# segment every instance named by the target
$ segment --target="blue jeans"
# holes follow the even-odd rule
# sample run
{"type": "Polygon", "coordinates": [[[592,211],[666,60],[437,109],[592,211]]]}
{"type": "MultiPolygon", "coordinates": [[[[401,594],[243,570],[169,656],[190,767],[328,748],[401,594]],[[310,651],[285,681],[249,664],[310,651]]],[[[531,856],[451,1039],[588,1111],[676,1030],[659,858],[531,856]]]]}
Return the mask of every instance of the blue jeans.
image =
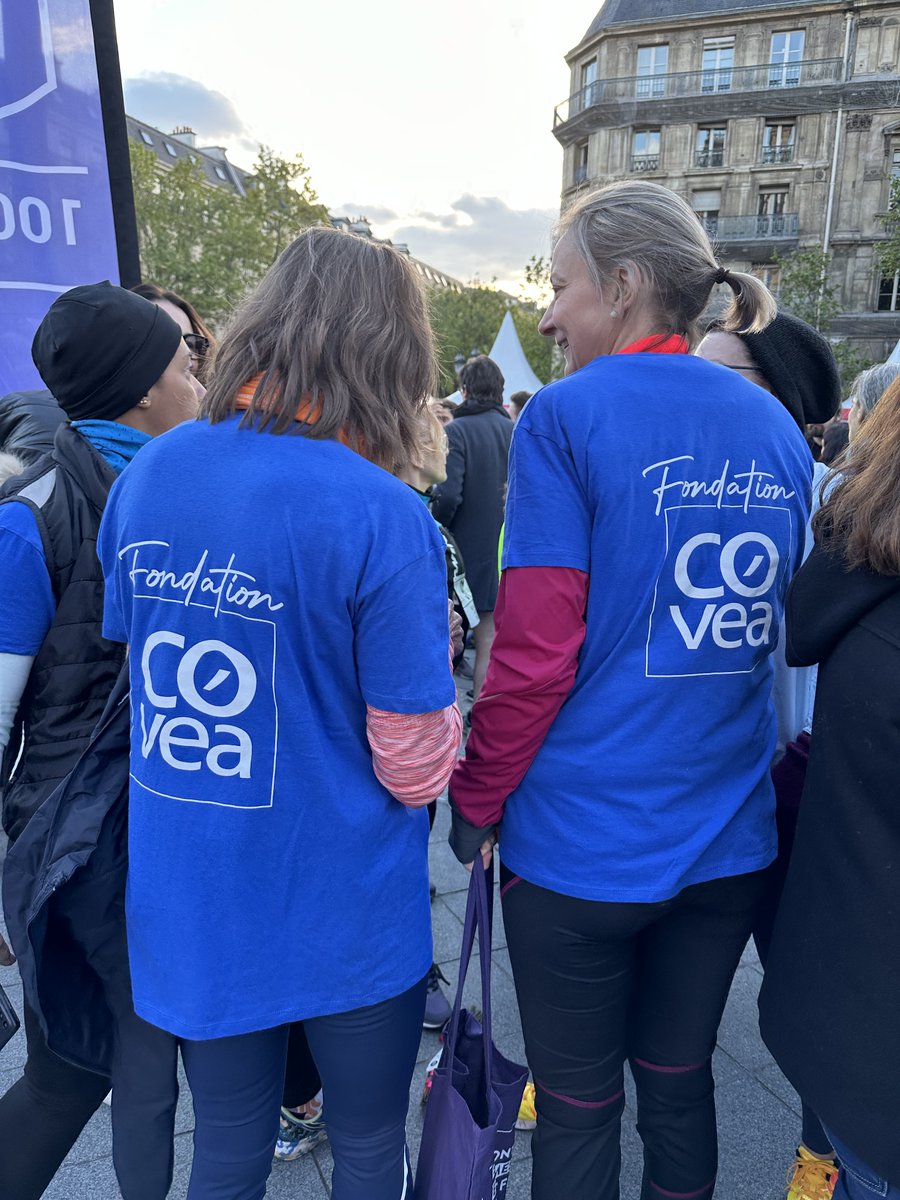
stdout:
{"type": "Polygon", "coordinates": [[[877,1197],[886,1200],[900,1200],[900,1188],[881,1177],[848,1148],[832,1131],[826,1130],[838,1157],[840,1165],[839,1177],[833,1200],[873,1200],[877,1197]]]}
{"type": "MultiPolygon", "coordinates": [[[[424,980],[394,999],[346,1013],[310,1019],[303,1023],[322,1080],[324,1107],[334,1163],[332,1200],[411,1200],[412,1186],[405,1130],[410,1085],[420,1040],[426,985],[424,980]]],[[[207,1041],[182,1041],[182,1052],[195,1110],[194,1156],[187,1200],[262,1200],[271,1168],[283,1090],[289,1026],[207,1041]]]]}

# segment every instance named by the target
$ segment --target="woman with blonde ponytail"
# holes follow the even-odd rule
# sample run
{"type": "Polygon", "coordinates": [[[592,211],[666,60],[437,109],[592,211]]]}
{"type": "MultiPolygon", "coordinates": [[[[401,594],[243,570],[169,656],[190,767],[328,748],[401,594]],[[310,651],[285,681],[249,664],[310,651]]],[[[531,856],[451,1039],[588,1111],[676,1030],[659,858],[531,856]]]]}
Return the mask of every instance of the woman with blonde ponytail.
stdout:
{"type": "Polygon", "coordinates": [[[774,300],[758,279],[721,266],[696,215],[679,196],[655,184],[626,181],[584,195],[563,215],[552,263],[553,298],[539,326],[565,354],[566,375],[534,396],[517,424],[511,451],[504,565],[496,614],[497,634],[482,698],[474,707],[467,753],[451,777],[452,845],[462,862],[489,857],[499,827],[504,918],[539,1113],[533,1153],[533,1200],[618,1200],[625,1059],[635,1079],[644,1156],[643,1200],[667,1196],[711,1200],[718,1156],[711,1057],[722,1012],[776,845],[770,762],[775,743],[771,664],[787,583],[800,561],[813,466],[800,429],[775,398],[739,374],[691,355],[700,317],[717,285],[733,293],[722,328],[753,334],[775,317],[774,300]]]}

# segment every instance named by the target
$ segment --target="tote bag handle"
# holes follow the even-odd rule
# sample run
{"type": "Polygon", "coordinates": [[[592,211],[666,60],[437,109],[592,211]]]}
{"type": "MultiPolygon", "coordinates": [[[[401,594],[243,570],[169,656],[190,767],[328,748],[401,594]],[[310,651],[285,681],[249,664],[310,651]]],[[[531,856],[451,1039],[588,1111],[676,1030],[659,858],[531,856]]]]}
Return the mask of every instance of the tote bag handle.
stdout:
{"type": "Polygon", "coordinates": [[[491,918],[489,910],[487,880],[489,874],[493,882],[493,866],[483,868],[480,854],[472,867],[467,903],[459,970],[458,986],[446,1043],[447,1061],[451,1063],[456,1052],[464,986],[473,948],[476,929],[479,936],[479,952],[482,992],[482,1017],[485,1084],[489,1095],[493,1085],[493,1050],[491,1018],[491,918]]]}

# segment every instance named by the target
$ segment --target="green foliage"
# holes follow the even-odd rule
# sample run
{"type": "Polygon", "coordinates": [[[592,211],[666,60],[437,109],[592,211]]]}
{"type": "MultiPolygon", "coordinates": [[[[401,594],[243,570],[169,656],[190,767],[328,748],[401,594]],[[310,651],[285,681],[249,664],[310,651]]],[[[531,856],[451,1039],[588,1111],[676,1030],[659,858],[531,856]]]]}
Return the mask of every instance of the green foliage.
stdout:
{"type": "Polygon", "coordinates": [[[553,343],[539,334],[537,329],[540,313],[537,305],[530,301],[518,301],[493,286],[475,281],[461,293],[443,289],[433,289],[429,294],[430,315],[438,346],[439,388],[442,394],[450,394],[456,387],[454,360],[458,352],[468,357],[472,350],[488,353],[498,333],[506,311],[510,310],[525,354],[539,379],[546,381],[551,378],[551,355],[553,343]]]}
{"type": "Polygon", "coordinates": [[[244,198],[227,189],[211,186],[199,165],[184,158],[163,172],[153,151],[132,143],[130,149],[143,278],[184,295],[213,326],[221,324],[239,302],[259,281],[287,244],[305,227],[327,222],[327,210],[318,203],[302,158],[286,161],[262,147],[244,198]]]}
{"type": "MultiPolygon", "coordinates": [[[[818,248],[809,248],[781,256],[774,254],[774,260],[780,268],[778,299],[779,307],[802,320],[828,337],[832,322],[841,310],[837,289],[829,280],[830,256],[818,248]]],[[[845,392],[859,372],[872,364],[871,360],[845,340],[830,340],[845,392]]]]}
{"type": "Polygon", "coordinates": [[[890,194],[888,210],[880,219],[889,239],[877,246],[876,253],[880,269],[883,277],[893,277],[900,269],[900,175],[891,180],[890,194]]]}

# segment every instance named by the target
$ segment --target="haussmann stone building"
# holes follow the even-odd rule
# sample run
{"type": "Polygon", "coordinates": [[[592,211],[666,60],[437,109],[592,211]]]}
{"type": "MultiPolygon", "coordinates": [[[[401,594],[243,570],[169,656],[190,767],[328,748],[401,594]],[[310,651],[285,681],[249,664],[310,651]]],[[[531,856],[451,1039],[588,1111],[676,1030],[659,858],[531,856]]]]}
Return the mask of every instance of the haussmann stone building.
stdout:
{"type": "Polygon", "coordinates": [[[752,270],[778,292],[776,256],[816,245],[827,251],[842,311],[831,332],[847,338],[872,360],[882,361],[900,339],[900,280],[881,276],[873,250],[886,235],[878,216],[887,210],[891,177],[900,175],[900,1],[862,0],[855,2],[746,0],[738,6],[731,0],[606,0],[578,46],[566,57],[571,70],[570,96],[554,112],[554,133],[564,148],[563,205],[581,188],[614,179],[641,177],[665,184],[685,196],[716,239],[720,256],[731,267],[752,270]]]}

